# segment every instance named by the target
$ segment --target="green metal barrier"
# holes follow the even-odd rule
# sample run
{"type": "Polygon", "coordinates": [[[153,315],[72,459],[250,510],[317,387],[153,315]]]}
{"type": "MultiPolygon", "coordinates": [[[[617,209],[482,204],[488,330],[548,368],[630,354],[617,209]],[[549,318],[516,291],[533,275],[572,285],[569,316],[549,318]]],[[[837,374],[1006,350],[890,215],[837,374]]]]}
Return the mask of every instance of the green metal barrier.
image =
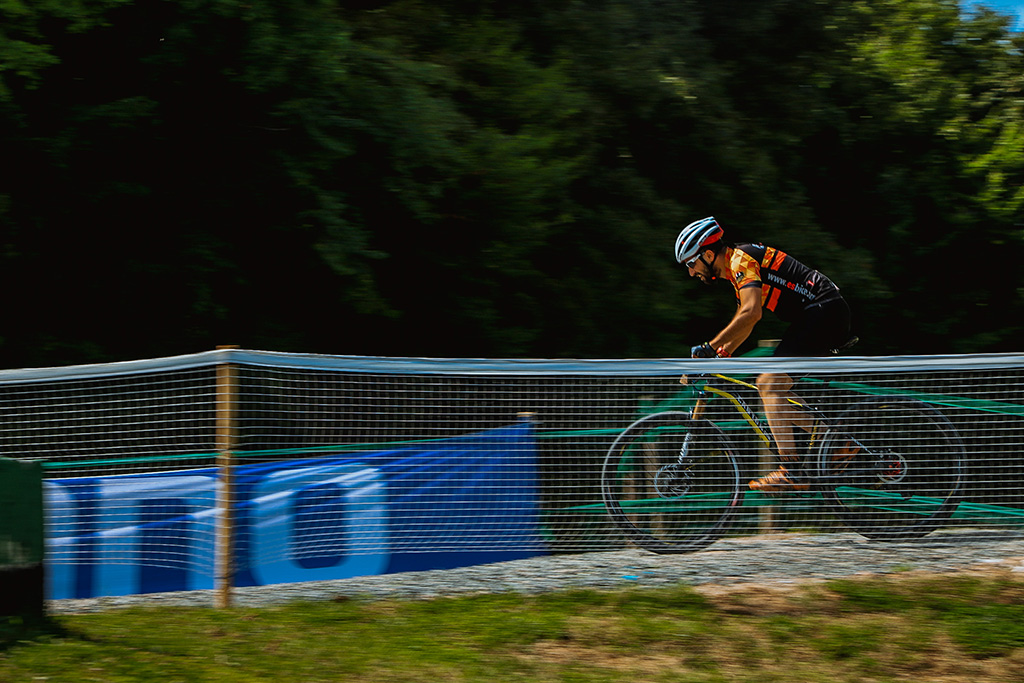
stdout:
{"type": "Polygon", "coordinates": [[[44,527],[42,481],[42,465],[37,462],[24,462],[0,458],[0,545],[0,617],[41,616],[44,610],[44,527]]]}

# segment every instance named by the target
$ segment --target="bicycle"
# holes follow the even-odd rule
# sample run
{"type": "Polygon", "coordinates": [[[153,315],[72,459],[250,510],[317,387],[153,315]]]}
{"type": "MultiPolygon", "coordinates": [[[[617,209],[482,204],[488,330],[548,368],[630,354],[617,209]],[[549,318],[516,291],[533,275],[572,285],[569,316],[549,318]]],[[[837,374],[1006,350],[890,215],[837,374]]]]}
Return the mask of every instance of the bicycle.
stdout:
{"type": "MultiPolygon", "coordinates": [[[[796,395],[789,401],[805,413],[811,426],[803,460],[810,491],[772,495],[824,499],[829,510],[850,529],[871,540],[905,540],[927,535],[951,516],[962,498],[966,471],[964,446],[956,429],[939,410],[910,396],[869,396],[850,405],[836,418],[796,395]]],[[[607,453],[602,472],[602,494],[608,515],[633,543],[656,553],[680,553],[701,550],[729,532],[745,502],[760,503],[767,494],[748,491],[735,444],[716,423],[704,418],[707,402],[716,396],[727,400],[765,445],[777,453],[768,425],[748,406],[738,387],[757,388],[742,379],[714,373],[699,376],[695,404],[691,412],[673,411],[655,413],[635,421],[618,436],[607,453]]]]}

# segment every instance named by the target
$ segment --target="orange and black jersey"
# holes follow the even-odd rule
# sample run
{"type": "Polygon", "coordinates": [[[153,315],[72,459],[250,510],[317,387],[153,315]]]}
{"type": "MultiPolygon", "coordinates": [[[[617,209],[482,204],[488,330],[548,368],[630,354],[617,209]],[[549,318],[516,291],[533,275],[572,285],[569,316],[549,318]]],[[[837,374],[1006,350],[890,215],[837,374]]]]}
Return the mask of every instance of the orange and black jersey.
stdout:
{"type": "Polygon", "coordinates": [[[807,306],[839,298],[839,289],[831,280],[821,273],[808,267],[780,250],[760,244],[742,244],[734,247],[730,260],[726,277],[733,286],[738,300],[740,290],[749,287],[760,286],[762,307],[777,314],[784,321],[791,322],[799,318],[807,306]]]}

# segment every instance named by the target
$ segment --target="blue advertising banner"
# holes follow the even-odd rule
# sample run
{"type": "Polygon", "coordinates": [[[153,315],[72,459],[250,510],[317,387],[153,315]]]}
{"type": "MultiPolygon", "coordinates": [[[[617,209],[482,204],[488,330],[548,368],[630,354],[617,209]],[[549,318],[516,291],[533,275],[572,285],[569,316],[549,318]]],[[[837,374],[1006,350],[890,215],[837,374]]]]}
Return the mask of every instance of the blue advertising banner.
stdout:
{"type": "MultiPolygon", "coordinates": [[[[389,450],[247,465],[236,468],[235,551],[237,586],[334,579],[405,571],[446,568],[529,557],[547,552],[539,524],[536,447],[531,424],[523,424],[389,450]]],[[[50,480],[45,483],[48,598],[61,599],[213,588],[218,477],[215,467],[177,472],[50,480]]]]}

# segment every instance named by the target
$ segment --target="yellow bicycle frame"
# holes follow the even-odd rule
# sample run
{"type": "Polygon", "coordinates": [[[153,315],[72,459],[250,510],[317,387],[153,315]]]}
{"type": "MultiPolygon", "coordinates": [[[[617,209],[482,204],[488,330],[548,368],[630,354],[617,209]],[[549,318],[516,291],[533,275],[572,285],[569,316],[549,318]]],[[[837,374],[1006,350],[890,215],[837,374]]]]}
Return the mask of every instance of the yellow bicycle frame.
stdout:
{"type": "MultiPolygon", "coordinates": [[[[746,404],[733,394],[721,388],[705,384],[697,398],[692,413],[692,419],[701,419],[705,409],[707,401],[704,395],[705,392],[727,399],[750,426],[767,447],[772,445],[773,439],[765,428],[751,413],[746,404]]],[[[757,391],[756,385],[747,382],[733,377],[717,373],[710,373],[711,377],[727,381],[757,391]]],[[[819,420],[814,420],[808,448],[817,441],[819,420]]],[[[808,409],[807,405],[797,397],[790,397],[786,399],[792,404],[804,410],[808,409]]],[[[689,376],[683,375],[680,379],[680,383],[689,384],[689,376]]]]}

